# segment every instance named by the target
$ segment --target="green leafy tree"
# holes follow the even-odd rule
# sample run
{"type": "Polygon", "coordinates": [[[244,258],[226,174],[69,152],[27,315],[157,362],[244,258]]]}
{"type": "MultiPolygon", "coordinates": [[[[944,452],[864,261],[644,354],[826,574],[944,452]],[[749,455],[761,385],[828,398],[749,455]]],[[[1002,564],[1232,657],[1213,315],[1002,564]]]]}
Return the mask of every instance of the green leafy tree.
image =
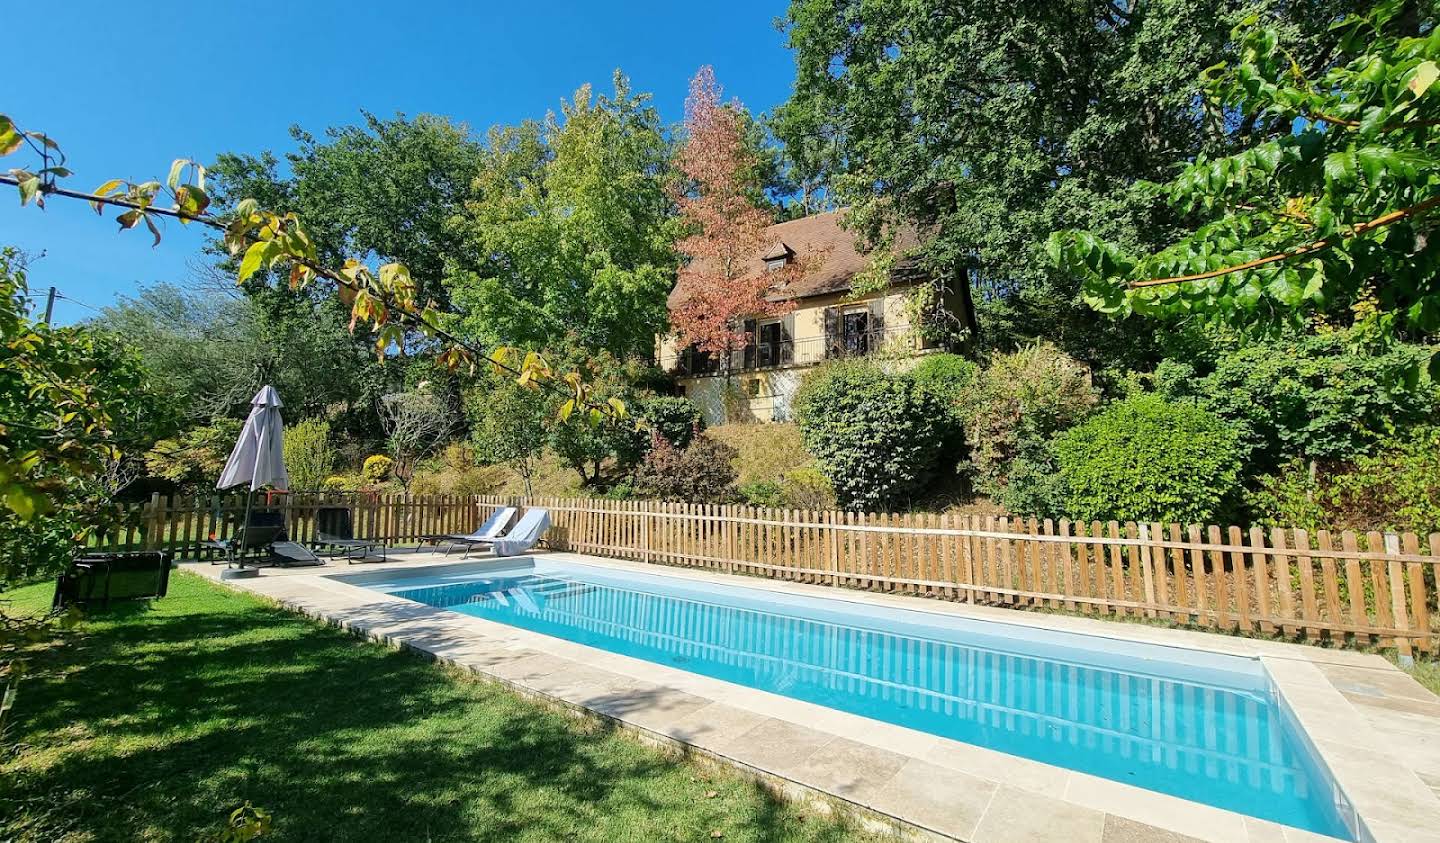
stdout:
{"type": "Polygon", "coordinates": [[[1407,380],[1394,378],[1394,373],[1418,367],[1432,351],[1424,346],[1380,342],[1355,330],[1247,342],[1221,353],[1206,376],[1169,386],[1168,392],[1194,395],[1200,404],[1233,424],[1240,433],[1251,474],[1270,471],[1296,457],[1307,464],[1354,460],[1399,432],[1435,418],[1440,412],[1440,390],[1428,379],[1407,380]]]}
{"type": "Polygon", "coordinates": [[[522,477],[526,495],[533,494],[532,479],[539,460],[543,455],[554,414],[546,395],[537,390],[520,387],[508,379],[495,379],[467,393],[465,401],[467,414],[472,424],[472,434],[476,453],[483,460],[505,464],[522,477]]]}
{"type": "Polygon", "coordinates": [[[417,282],[417,298],[446,303],[447,291],[440,282],[448,262],[461,259],[465,252],[462,237],[449,226],[450,218],[460,212],[472,181],[480,172],[481,146],[465,126],[435,115],[385,119],[364,111],[362,124],[328,128],[319,138],[296,126],[289,131],[298,148],[284,157],[290,174],[281,177],[278,159],[270,152],[220,154],[211,170],[214,198],[218,208],[230,208],[247,197],[272,210],[298,213],[324,262],[331,263],[372,255],[406,265],[417,282]]]}
{"type": "Polygon", "coordinates": [[[671,203],[665,192],[669,149],[648,95],[633,93],[624,75],[615,74],[613,95],[594,95],[586,85],[543,122],[491,130],[473,191],[453,227],[471,261],[458,263],[446,282],[463,313],[458,330],[483,342],[542,348],[564,343],[621,357],[653,357],[654,337],[666,325],[665,302],[677,260],[671,245],[671,203]]]}
{"type": "Polygon", "coordinates": [[[275,295],[265,289],[244,295],[198,287],[192,290],[163,284],[142,288],[136,296],[123,298],[90,323],[123,337],[139,354],[157,387],[167,393],[161,405],[172,409],[185,424],[206,423],[215,418],[243,418],[256,391],[266,383],[276,387],[284,400],[287,419],[296,420],[333,412],[345,430],[359,438],[379,435],[373,404],[390,376],[348,331],[343,307],[337,300],[275,295]]]}
{"type": "MultiPolygon", "coordinates": [[[[146,396],[144,369],[110,335],[84,327],[54,327],[33,321],[27,316],[28,292],[24,267],[14,249],[0,249],[0,591],[38,576],[52,576],[69,562],[76,548],[116,525],[116,510],[109,502],[104,482],[107,466],[123,455],[118,447],[128,441],[115,430],[132,423],[143,430],[146,396]]],[[[48,619],[7,616],[0,601],[0,729],[25,665],[19,649],[48,619]]]]}
{"type": "Polygon", "coordinates": [[[1058,228],[1084,227],[1133,249],[1162,244],[1180,222],[1176,214],[1133,186],[1138,180],[1166,178],[1177,159],[1226,151],[1268,127],[1195,107],[1200,71],[1231,56],[1230,28],[1246,13],[1257,8],[1276,23],[1282,42],[1304,67],[1325,61],[1320,36],[1343,4],[1338,0],[1304,3],[1279,0],[1158,0],[1142,3],[1097,3],[1066,0],[1014,3],[943,0],[792,0],[784,25],[797,62],[794,95],[777,113],[775,129],[804,172],[824,172],[837,203],[852,206],[851,223],[874,240],[907,225],[928,232],[919,256],[937,284],[959,294],[966,283],[958,270],[968,267],[980,288],[980,339],[1005,351],[1033,337],[1046,337],[1084,362],[1134,366],[1155,359],[1161,342],[1149,326],[1095,318],[1080,300],[1078,283],[1045,260],[1045,239],[1058,228]]]}
{"type": "MultiPolygon", "coordinates": [[[[1053,261],[1084,281],[1086,300],[1105,313],[1196,316],[1253,330],[1300,323],[1307,313],[1344,311],[1374,297],[1377,311],[1369,316],[1383,327],[1419,335],[1440,331],[1440,246],[1433,209],[1440,206],[1440,43],[1433,5],[1405,0],[1385,0],[1333,27],[1321,49],[1330,59],[1317,69],[1296,58],[1271,18],[1250,17],[1233,32],[1239,55],[1206,74],[1207,111],[1262,127],[1237,152],[1194,156],[1174,179],[1153,191],[1176,212],[1202,223],[1163,249],[1147,253],[1098,229],[1057,233],[1050,243],[1053,261]]],[[[1431,358],[1432,373],[1440,373],[1440,358],[1431,358]]]]}
{"type": "Polygon", "coordinates": [[[328,422],[316,419],[308,419],[289,426],[284,434],[283,443],[284,460],[289,475],[291,491],[317,491],[323,489],[325,479],[330,476],[335,467],[336,455],[330,437],[330,426],[328,422]]]}

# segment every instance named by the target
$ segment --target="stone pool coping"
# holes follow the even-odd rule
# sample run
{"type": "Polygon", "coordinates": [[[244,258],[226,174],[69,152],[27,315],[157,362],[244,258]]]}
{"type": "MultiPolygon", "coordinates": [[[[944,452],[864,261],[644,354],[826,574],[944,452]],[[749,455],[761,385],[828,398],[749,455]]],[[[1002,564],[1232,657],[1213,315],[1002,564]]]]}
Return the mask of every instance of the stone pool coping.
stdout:
{"type": "MultiPolygon", "coordinates": [[[[376,639],[409,648],[562,705],[593,712],[649,738],[738,766],[797,796],[816,797],[932,836],[969,841],[1064,841],[1068,843],[1122,843],[1126,841],[1294,843],[1335,840],[1229,811],[470,616],[423,605],[333,579],[337,576],[402,570],[432,574],[441,566],[494,563],[487,555],[468,560],[417,551],[383,563],[266,570],[259,577],[225,583],[376,639]]],[[[1379,655],[1056,614],[1038,613],[715,573],[568,553],[544,553],[538,557],[705,582],[721,583],[1108,638],[1258,658],[1362,821],[1359,838],[1366,843],[1440,843],[1440,700],[1379,655]]],[[[182,567],[217,581],[223,567],[194,562],[182,567]]]]}

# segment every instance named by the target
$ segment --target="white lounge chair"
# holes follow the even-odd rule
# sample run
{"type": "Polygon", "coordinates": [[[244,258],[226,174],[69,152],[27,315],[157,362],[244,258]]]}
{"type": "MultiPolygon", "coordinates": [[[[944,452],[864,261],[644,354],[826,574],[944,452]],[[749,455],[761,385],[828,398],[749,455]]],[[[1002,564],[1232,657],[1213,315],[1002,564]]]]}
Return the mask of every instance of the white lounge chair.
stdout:
{"type": "Polygon", "coordinates": [[[445,547],[447,556],[455,546],[467,547],[467,551],[476,544],[488,544],[493,540],[502,536],[505,528],[518,510],[514,507],[500,507],[478,528],[470,534],[450,534],[430,535],[419,537],[422,543],[429,543],[445,547]]]}
{"type": "Polygon", "coordinates": [[[550,525],[550,515],[547,509],[540,508],[532,508],[527,510],[515,526],[502,537],[494,539],[489,542],[496,557],[513,556],[524,552],[536,545],[550,525]]]}

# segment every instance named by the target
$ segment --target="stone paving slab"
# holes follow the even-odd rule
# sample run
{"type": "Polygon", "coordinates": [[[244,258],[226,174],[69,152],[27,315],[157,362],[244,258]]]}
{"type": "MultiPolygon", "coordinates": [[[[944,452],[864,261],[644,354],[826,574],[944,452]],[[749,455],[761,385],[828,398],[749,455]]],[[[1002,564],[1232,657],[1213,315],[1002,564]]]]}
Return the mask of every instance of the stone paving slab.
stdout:
{"type": "MultiPolygon", "coordinates": [[[[786,791],[862,811],[862,815],[900,824],[912,834],[986,843],[1030,841],[1308,843],[1333,839],[1135,787],[438,608],[430,607],[330,578],[365,571],[383,578],[397,571],[431,574],[453,568],[458,559],[414,552],[375,565],[265,570],[259,578],[226,582],[373,638],[422,652],[559,704],[594,712],[655,740],[680,742],[690,751],[734,763],[786,791]]],[[[547,554],[551,559],[982,620],[1261,659],[1278,690],[1365,821],[1364,843],[1440,843],[1440,700],[1379,656],[1276,642],[773,581],[568,554],[547,554]]],[[[218,580],[219,567],[195,563],[184,568],[218,580]]]]}

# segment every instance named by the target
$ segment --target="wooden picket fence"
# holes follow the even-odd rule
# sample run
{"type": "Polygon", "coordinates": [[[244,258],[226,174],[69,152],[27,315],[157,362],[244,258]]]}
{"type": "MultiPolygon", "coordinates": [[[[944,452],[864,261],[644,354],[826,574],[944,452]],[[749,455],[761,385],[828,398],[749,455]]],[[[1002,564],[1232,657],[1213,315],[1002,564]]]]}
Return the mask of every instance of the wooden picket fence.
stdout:
{"type": "MultiPolygon", "coordinates": [[[[1402,655],[1438,651],[1436,583],[1440,576],[1440,535],[1363,533],[1232,526],[1053,521],[954,515],[794,511],[734,505],[697,505],[650,501],[442,496],[425,497],[303,494],[283,496],[276,505],[285,512],[292,540],[313,538],[316,512],[326,506],[350,506],[357,536],[401,545],[431,533],[468,532],[497,506],[546,507],[553,513],[548,547],[660,564],[705,568],[723,572],[1021,608],[1045,608],[1098,616],[1137,617],[1232,632],[1397,647],[1402,655]]],[[[157,496],[132,515],[128,534],[106,538],[105,547],[169,547],[184,557],[207,558],[201,541],[228,537],[244,508],[244,496],[166,499],[157,496]]]]}

